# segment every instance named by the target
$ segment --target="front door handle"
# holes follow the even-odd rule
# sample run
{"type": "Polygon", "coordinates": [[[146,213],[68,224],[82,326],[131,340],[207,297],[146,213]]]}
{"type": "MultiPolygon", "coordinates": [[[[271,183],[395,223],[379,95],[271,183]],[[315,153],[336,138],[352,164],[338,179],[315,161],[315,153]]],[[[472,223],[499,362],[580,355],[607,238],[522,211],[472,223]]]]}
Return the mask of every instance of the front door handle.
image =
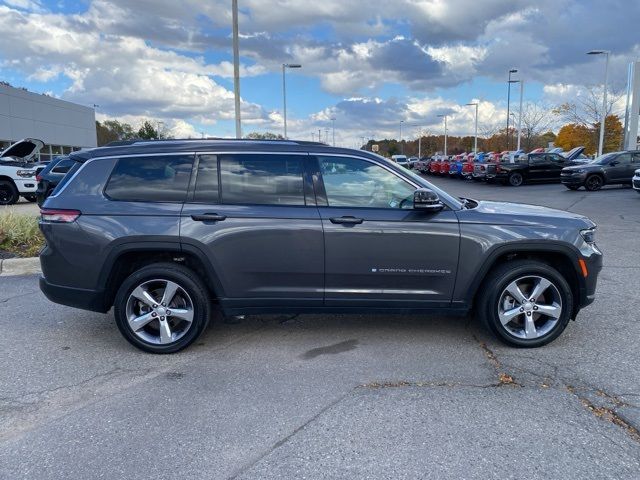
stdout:
{"type": "Polygon", "coordinates": [[[330,218],[330,221],[335,224],[347,224],[349,225],[362,224],[364,220],[362,218],[358,218],[351,216],[344,216],[340,217],[336,217],[330,218]]]}
{"type": "Polygon", "coordinates": [[[194,221],[211,222],[223,221],[228,217],[225,215],[221,215],[214,213],[206,213],[204,214],[197,214],[191,215],[191,217],[194,221]]]}

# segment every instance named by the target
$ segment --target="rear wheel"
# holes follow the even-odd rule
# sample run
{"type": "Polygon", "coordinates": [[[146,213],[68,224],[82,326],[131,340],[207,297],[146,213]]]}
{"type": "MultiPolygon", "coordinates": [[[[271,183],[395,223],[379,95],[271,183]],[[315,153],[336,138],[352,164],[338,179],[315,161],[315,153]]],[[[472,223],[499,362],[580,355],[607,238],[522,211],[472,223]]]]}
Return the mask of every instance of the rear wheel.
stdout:
{"type": "Polygon", "coordinates": [[[603,181],[602,177],[599,175],[590,175],[585,181],[585,189],[589,191],[596,191],[602,188],[604,182],[603,181]]]}
{"type": "Polygon", "coordinates": [[[141,350],[153,353],[173,353],[184,349],[196,340],[208,325],[211,314],[210,302],[207,289],[200,278],[192,271],[184,266],[168,263],[159,263],[144,267],[130,275],[123,283],[118,291],[114,304],[115,321],[120,331],[129,342],[141,350]]]}
{"type": "Polygon", "coordinates": [[[565,185],[566,188],[573,191],[577,191],[580,187],[579,185],[565,185]]]}
{"type": "Polygon", "coordinates": [[[16,203],[19,199],[19,193],[15,185],[10,181],[6,180],[2,180],[0,183],[0,205],[12,205],[16,203]]]}
{"type": "Polygon", "coordinates": [[[544,263],[531,260],[521,260],[507,263],[494,270],[487,279],[487,286],[479,302],[481,319],[487,328],[502,341],[512,346],[533,348],[547,344],[557,338],[564,330],[568,324],[573,307],[573,296],[571,288],[564,277],[555,269],[544,263]]]}
{"type": "Polygon", "coordinates": [[[509,185],[516,187],[522,185],[523,181],[523,177],[521,173],[517,172],[514,172],[509,175],[508,180],[509,185]]]}

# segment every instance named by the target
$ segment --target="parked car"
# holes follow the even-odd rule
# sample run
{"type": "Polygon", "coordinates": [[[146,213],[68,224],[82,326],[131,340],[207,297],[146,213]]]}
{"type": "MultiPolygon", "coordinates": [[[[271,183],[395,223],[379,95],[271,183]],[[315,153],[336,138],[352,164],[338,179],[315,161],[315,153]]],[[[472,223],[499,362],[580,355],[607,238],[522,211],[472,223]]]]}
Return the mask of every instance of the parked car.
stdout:
{"type": "Polygon", "coordinates": [[[589,191],[599,190],[603,185],[620,184],[631,185],[634,172],[640,165],[640,151],[623,151],[604,154],[591,162],[569,167],[563,169],[561,175],[561,181],[565,186],[571,190],[576,190],[583,186],[589,191]]]}
{"type": "Polygon", "coordinates": [[[440,173],[440,168],[442,163],[442,159],[440,158],[436,158],[430,162],[429,169],[429,173],[435,175],[436,175],[440,173]]]}
{"type": "Polygon", "coordinates": [[[65,156],[61,156],[53,159],[41,172],[36,175],[37,186],[36,195],[38,205],[41,206],[48,197],[53,192],[55,188],[68,172],[75,162],[65,156]]]}
{"type": "Polygon", "coordinates": [[[407,161],[408,163],[408,168],[413,169],[414,169],[416,165],[419,160],[417,156],[416,158],[415,156],[413,157],[409,157],[407,161]]]}
{"type": "Polygon", "coordinates": [[[445,157],[442,161],[440,165],[440,168],[438,173],[441,175],[448,175],[450,167],[451,162],[450,157],[445,157]]]}
{"type": "Polygon", "coordinates": [[[595,243],[595,224],[583,215],[536,206],[455,198],[410,171],[371,152],[332,147],[312,142],[225,140],[174,140],[170,141],[136,141],[120,147],[104,147],[70,153],[74,165],[42,207],[40,227],[46,241],[40,256],[42,271],[39,288],[54,302],[101,313],[114,309],[114,319],[123,336],[136,347],[153,353],[173,353],[196,341],[212,317],[213,303],[226,315],[290,312],[389,312],[432,311],[464,314],[474,308],[488,329],[507,344],[523,347],[539,347],[557,338],[572,318],[593,301],[603,256],[595,243]],[[403,248],[389,248],[389,237],[403,248]]]}
{"type": "Polygon", "coordinates": [[[422,173],[428,173],[431,160],[430,158],[426,157],[421,157],[416,164],[415,168],[422,173]]]}
{"type": "Polygon", "coordinates": [[[562,169],[574,163],[559,153],[531,153],[522,157],[515,163],[511,164],[505,163],[497,165],[495,175],[495,179],[501,181],[505,184],[513,186],[519,186],[524,183],[535,182],[559,182],[562,169]]]}
{"type": "Polygon", "coordinates": [[[392,155],[392,160],[399,165],[400,165],[406,168],[409,168],[409,163],[408,158],[404,155],[392,155]]]}
{"type": "Polygon", "coordinates": [[[41,140],[26,138],[15,143],[0,153],[0,205],[12,205],[19,201],[20,196],[31,202],[36,202],[36,175],[45,168],[46,162],[34,162],[33,160],[44,144],[41,140]]]}
{"type": "Polygon", "coordinates": [[[639,169],[635,171],[634,176],[632,180],[632,186],[635,191],[636,189],[636,192],[640,193],[640,169],[639,169]]]}
{"type": "Polygon", "coordinates": [[[465,162],[464,162],[462,166],[462,172],[461,174],[463,179],[468,180],[472,180],[474,171],[474,164],[473,160],[469,160],[465,162]]]}

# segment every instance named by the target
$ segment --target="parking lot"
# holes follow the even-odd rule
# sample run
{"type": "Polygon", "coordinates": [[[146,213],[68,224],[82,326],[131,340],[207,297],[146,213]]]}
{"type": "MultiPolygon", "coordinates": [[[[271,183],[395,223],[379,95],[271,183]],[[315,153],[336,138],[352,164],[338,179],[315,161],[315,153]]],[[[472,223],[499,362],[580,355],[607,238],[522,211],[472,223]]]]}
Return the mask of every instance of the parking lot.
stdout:
{"type": "Polygon", "coordinates": [[[606,256],[596,298],[553,344],[532,351],[505,347],[481,330],[473,318],[410,316],[320,315],[248,317],[239,323],[216,322],[189,350],[170,356],[147,355],[133,348],[118,333],[111,314],[102,315],[50,304],[38,290],[36,277],[0,277],[0,319],[4,368],[0,372],[0,478],[384,478],[637,478],[640,467],[640,364],[638,353],[640,195],[628,188],[606,188],[599,192],[569,191],[559,184],[512,187],[427,177],[448,192],[473,198],[532,203],[585,214],[598,223],[598,243],[606,256]]]}

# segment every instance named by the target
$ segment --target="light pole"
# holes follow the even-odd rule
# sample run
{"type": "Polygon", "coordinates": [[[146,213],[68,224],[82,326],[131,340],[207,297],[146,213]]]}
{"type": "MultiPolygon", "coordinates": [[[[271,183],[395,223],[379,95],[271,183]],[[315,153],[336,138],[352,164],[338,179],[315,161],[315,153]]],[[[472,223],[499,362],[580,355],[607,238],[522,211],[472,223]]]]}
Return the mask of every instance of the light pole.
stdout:
{"type": "Polygon", "coordinates": [[[605,71],[603,90],[604,90],[603,97],[602,117],[601,121],[599,139],[598,156],[602,155],[603,151],[604,135],[605,124],[607,113],[607,89],[608,75],[609,57],[610,51],[604,50],[593,50],[586,53],[589,55],[599,55],[603,54],[606,56],[605,71]]]}
{"type": "Polygon", "coordinates": [[[335,147],[335,122],[336,118],[335,117],[331,117],[332,125],[332,139],[333,147],[335,147]]]}
{"type": "Polygon", "coordinates": [[[444,130],[445,134],[444,139],[444,156],[447,157],[447,134],[448,136],[447,127],[447,115],[438,115],[439,118],[444,118],[444,130]]]}
{"type": "Polygon", "coordinates": [[[287,113],[286,92],[286,77],[285,72],[287,68],[291,69],[296,68],[300,68],[303,66],[299,64],[282,64],[282,69],[283,91],[283,106],[284,128],[284,139],[287,139],[287,113]]]}
{"type": "Polygon", "coordinates": [[[507,111],[507,118],[506,141],[506,147],[508,151],[509,149],[509,137],[510,109],[510,91],[511,83],[515,83],[515,82],[511,80],[511,76],[513,73],[517,73],[519,71],[516,69],[511,69],[509,70],[508,79],[508,88],[507,111]]]}
{"type": "Polygon", "coordinates": [[[157,139],[159,140],[161,138],[161,134],[160,131],[161,125],[164,126],[164,122],[162,121],[158,121],[157,124],[157,139]]]}
{"type": "Polygon", "coordinates": [[[402,137],[403,137],[402,132],[402,126],[404,122],[404,120],[400,120],[400,140],[401,154],[404,154],[404,147],[402,137]]]}
{"type": "Polygon", "coordinates": [[[232,27],[233,47],[234,69],[234,93],[235,115],[235,122],[236,138],[242,138],[241,123],[240,94],[239,60],[239,42],[238,19],[238,5],[237,0],[232,0],[232,27]]]}
{"type": "Polygon", "coordinates": [[[477,102],[466,103],[467,106],[475,106],[475,114],[474,141],[474,154],[477,154],[478,150],[477,151],[478,131],[478,111],[479,103],[477,102]]]}
{"type": "Polygon", "coordinates": [[[519,151],[521,147],[521,138],[522,128],[521,128],[523,113],[523,98],[524,80],[520,79],[520,96],[519,109],[518,126],[517,149],[519,151]]]}

